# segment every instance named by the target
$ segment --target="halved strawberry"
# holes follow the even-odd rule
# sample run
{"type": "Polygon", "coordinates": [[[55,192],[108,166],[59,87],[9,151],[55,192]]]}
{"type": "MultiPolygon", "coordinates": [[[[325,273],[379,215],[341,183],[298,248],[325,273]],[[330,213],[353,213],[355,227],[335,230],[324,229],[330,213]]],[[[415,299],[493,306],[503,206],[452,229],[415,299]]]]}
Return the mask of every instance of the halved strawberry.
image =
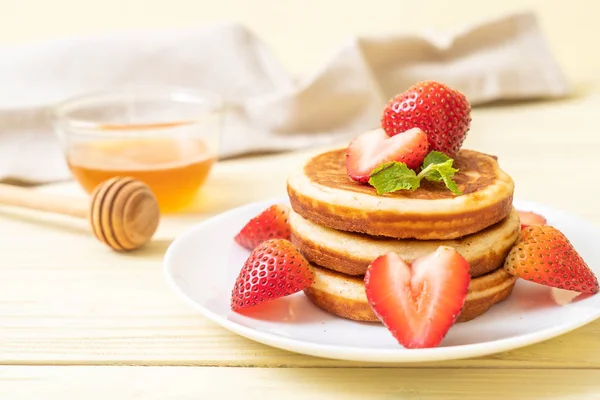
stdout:
{"type": "Polygon", "coordinates": [[[505,261],[504,267],[507,272],[518,277],[547,286],[587,293],[596,293],[600,290],[597,278],[563,233],[551,226],[545,225],[525,227],[521,232],[521,236],[509,253],[505,261]]]}
{"type": "Polygon", "coordinates": [[[528,226],[541,225],[546,225],[547,222],[545,218],[541,215],[533,212],[527,211],[518,210],[521,225],[521,229],[522,229],[528,226]]]}
{"type": "Polygon", "coordinates": [[[314,271],[308,262],[291,242],[283,239],[272,239],[264,242],[254,249],[246,261],[237,278],[231,297],[231,309],[235,311],[298,292],[304,290],[314,282],[314,271]]]}
{"type": "Polygon", "coordinates": [[[406,164],[408,168],[414,169],[420,166],[428,152],[428,145],[427,136],[422,130],[414,128],[390,138],[382,129],[373,130],[360,135],[353,140],[348,147],[346,157],[346,161],[347,173],[353,180],[364,183],[368,182],[372,171],[382,164],[393,161],[401,162],[406,164]]]}
{"type": "Polygon", "coordinates": [[[288,220],[289,210],[288,206],[281,204],[277,204],[269,207],[258,215],[250,220],[235,237],[235,241],[247,249],[251,250],[266,240],[277,238],[285,239],[289,240],[291,233],[288,220]]]}
{"type": "Polygon", "coordinates": [[[388,253],[376,259],[368,268],[364,281],[368,300],[374,312],[390,331],[400,344],[408,348],[425,348],[438,346],[458,317],[464,304],[470,282],[469,263],[452,247],[441,246],[434,252],[415,260],[410,266],[395,253],[388,253]]]}

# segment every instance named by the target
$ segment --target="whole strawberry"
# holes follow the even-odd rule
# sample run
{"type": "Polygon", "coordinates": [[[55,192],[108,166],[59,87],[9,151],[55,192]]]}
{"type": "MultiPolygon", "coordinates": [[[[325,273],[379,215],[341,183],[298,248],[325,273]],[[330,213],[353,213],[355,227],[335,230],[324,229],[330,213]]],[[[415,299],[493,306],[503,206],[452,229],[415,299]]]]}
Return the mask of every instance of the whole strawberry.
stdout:
{"type": "Polygon", "coordinates": [[[597,293],[599,289],[598,281],[595,275],[562,232],[551,226],[543,225],[526,226],[521,232],[521,236],[509,253],[505,261],[504,267],[507,272],[524,279],[544,285],[564,289],[585,293],[597,293]]]}
{"type": "Polygon", "coordinates": [[[275,238],[290,239],[291,232],[288,220],[289,208],[287,205],[279,204],[275,204],[266,209],[246,223],[246,224],[234,238],[236,242],[247,249],[251,250],[266,240],[275,238]]]}
{"type": "Polygon", "coordinates": [[[416,127],[421,129],[428,135],[429,151],[438,150],[453,158],[461,147],[465,139],[470,126],[471,119],[470,115],[471,109],[469,102],[463,94],[441,83],[433,81],[424,81],[414,85],[405,92],[392,99],[385,107],[381,121],[381,126],[390,137],[416,127]]]}
{"type": "Polygon", "coordinates": [[[231,309],[235,311],[257,305],[264,302],[296,293],[309,287],[314,282],[314,271],[308,262],[300,253],[292,243],[283,239],[271,239],[264,242],[254,249],[246,261],[237,278],[231,296],[231,309]]]}

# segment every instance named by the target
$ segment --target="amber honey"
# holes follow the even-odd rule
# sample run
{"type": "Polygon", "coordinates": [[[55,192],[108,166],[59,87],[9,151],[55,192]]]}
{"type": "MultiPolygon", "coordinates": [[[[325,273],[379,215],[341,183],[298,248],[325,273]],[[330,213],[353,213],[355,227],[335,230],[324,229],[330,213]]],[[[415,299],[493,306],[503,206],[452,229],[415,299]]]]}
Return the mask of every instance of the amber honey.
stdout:
{"type": "Polygon", "coordinates": [[[140,138],[136,139],[101,141],[91,141],[70,145],[67,156],[67,162],[75,178],[87,192],[91,192],[100,183],[114,176],[131,176],[148,184],[157,198],[162,212],[176,211],[186,207],[193,201],[199,189],[205,181],[216,158],[203,141],[199,139],[140,138]]]}

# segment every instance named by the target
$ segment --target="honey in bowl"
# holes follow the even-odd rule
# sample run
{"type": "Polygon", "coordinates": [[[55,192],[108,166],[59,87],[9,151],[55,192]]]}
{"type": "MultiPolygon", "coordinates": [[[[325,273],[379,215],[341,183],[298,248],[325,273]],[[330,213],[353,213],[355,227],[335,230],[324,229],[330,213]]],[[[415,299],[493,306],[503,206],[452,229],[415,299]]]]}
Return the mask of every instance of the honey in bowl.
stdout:
{"type": "Polygon", "coordinates": [[[162,212],[172,212],[180,210],[192,203],[200,188],[205,181],[216,159],[215,155],[203,140],[198,138],[140,138],[103,140],[99,139],[78,143],[72,143],[67,152],[67,162],[73,175],[86,191],[91,193],[97,185],[114,176],[128,176],[139,179],[149,185],[156,197],[162,212]]]}
{"type": "Polygon", "coordinates": [[[215,93],[159,85],[147,86],[126,85],[126,87],[109,89],[99,92],[86,94],[66,100],[52,108],[54,126],[64,151],[67,163],[76,181],[88,192],[92,192],[100,183],[117,176],[128,176],[145,182],[153,192],[163,213],[182,210],[191,204],[205,181],[216,159],[220,134],[221,100],[215,93]]]}

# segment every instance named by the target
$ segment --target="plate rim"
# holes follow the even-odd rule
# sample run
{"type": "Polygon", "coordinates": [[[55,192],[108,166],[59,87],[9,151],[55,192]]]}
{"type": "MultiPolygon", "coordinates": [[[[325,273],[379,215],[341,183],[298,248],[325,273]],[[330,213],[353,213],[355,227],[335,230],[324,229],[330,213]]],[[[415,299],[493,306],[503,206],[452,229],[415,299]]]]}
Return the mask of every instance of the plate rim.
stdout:
{"type": "MultiPolygon", "coordinates": [[[[189,237],[193,236],[207,225],[253,208],[265,207],[275,203],[290,203],[287,197],[277,197],[270,199],[252,202],[224,211],[194,225],[176,237],[167,248],[163,260],[163,273],[169,286],[176,294],[204,317],[235,334],[265,345],[295,353],[336,360],[378,363],[402,363],[444,361],[471,358],[500,353],[543,342],[575,330],[600,318],[600,309],[591,315],[572,324],[567,323],[518,336],[479,343],[420,349],[407,349],[399,345],[398,349],[377,349],[343,346],[328,344],[312,343],[257,330],[228,319],[202,306],[188,296],[178,285],[171,270],[173,254],[179,243],[189,237]]],[[[515,198],[513,204],[520,204],[533,210],[546,209],[556,215],[561,215],[570,219],[576,224],[583,223],[600,233],[597,228],[577,215],[571,214],[560,209],[533,202],[515,198]]]]}

